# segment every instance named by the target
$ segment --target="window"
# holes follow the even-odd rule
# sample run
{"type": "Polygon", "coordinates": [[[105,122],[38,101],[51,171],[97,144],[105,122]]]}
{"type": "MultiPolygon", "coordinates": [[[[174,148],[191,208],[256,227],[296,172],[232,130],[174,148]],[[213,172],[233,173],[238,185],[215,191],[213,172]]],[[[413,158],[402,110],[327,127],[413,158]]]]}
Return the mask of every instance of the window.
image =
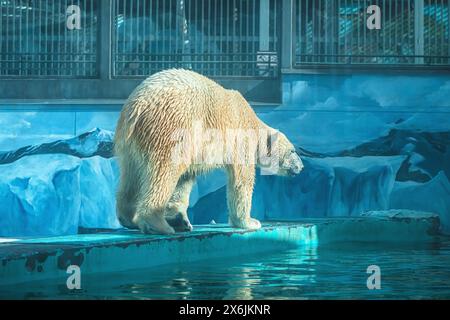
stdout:
{"type": "Polygon", "coordinates": [[[113,77],[143,76],[171,67],[182,67],[195,70],[209,76],[272,77],[277,75],[277,49],[278,29],[277,21],[280,1],[276,0],[149,0],[145,1],[127,0],[114,0],[113,5],[114,28],[113,33],[113,77]]]}
{"type": "Polygon", "coordinates": [[[97,4],[96,0],[62,1],[36,0],[32,1],[22,0],[1,0],[0,5],[1,26],[0,31],[0,76],[48,76],[71,77],[94,77],[97,73],[96,65],[97,55],[96,41],[97,37],[97,27],[96,20],[97,4]],[[67,29],[67,10],[72,5],[77,5],[84,9],[80,17],[83,28],[71,30],[67,29]]]}
{"type": "Polygon", "coordinates": [[[374,64],[397,65],[450,65],[449,28],[449,0],[294,0],[295,34],[294,38],[295,66],[310,65],[369,65],[374,64]],[[381,10],[381,29],[368,30],[367,25],[368,15],[367,8],[372,5],[378,5],[381,10]]]}

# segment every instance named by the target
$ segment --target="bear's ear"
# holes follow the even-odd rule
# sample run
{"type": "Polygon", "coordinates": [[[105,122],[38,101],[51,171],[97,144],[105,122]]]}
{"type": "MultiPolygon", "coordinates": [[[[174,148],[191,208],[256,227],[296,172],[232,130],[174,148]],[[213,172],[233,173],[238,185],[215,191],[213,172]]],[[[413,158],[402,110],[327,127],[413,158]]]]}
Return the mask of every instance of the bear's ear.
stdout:
{"type": "Polygon", "coordinates": [[[274,130],[275,131],[270,132],[270,134],[268,134],[266,143],[267,147],[267,152],[269,157],[272,156],[272,149],[275,147],[277,139],[278,139],[278,132],[274,130]]]}

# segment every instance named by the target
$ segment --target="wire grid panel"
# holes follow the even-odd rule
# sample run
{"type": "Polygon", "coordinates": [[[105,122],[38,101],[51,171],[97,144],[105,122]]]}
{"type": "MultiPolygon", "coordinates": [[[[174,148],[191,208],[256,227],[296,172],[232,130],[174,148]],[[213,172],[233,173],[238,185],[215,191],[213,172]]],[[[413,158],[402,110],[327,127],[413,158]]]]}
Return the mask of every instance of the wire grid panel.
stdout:
{"type": "Polygon", "coordinates": [[[113,0],[113,77],[137,77],[146,76],[160,70],[174,67],[191,69],[209,76],[222,77],[278,77],[278,28],[279,1],[272,0],[113,0]]]}
{"type": "Polygon", "coordinates": [[[0,5],[0,76],[25,77],[62,77],[89,78],[97,76],[97,12],[98,0],[1,0],[0,5]],[[73,19],[79,19],[79,24],[74,27],[69,27],[73,19]]]}
{"type": "Polygon", "coordinates": [[[449,32],[449,0],[295,0],[294,5],[295,28],[294,45],[294,65],[312,64],[316,65],[341,64],[359,64],[366,65],[374,64],[397,65],[448,65],[450,61],[449,32]],[[368,29],[367,24],[370,14],[367,9],[372,5],[377,5],[381,10],[381,29],[368,29]]]}

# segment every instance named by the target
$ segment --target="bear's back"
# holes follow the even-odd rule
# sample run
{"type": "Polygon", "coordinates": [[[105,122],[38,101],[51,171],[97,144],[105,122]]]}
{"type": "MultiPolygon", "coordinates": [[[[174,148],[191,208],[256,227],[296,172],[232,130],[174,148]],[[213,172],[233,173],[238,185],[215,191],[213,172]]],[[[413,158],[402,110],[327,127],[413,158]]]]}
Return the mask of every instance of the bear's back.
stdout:
{"type": "MultiPolygon", "coordinates": [[[[198,119],[208,115],[204,113],[214,112],[217,105],[217,101],[223,98],[226,90],[221,86],[208,78],[190,70],[178,69],[170,69],[156,73],[145,80],[136,90],[131,96],[131,100],[145,102],[146,107],[146,111],[156,116],[159,114],[162,116],[169,114],[174,116],[179,115],[179,120],[187,120],[192,117],[198,119]]],[[[143,105],[139,102],[138,105],[143,105]]]]}
{"type": "Polygon", "coordinates": [[[126,142],[132,138],[143,150],[157,150],[162,153],[166,148],[160,148],[164,145],[168,147],[176,143],[172,136],[180,129],[186,129],[191,130],[199,125],[203,128],[222,130],[233,129],[254,129],[259,128],[260,122],[253,110],[242,95],[236,91],[226,89],[206,77],[192,71],[180,69],[169,69],[155,74],[146,79],[130,96],[121,113],[116,132],[116,149],[120,155],[122,149],[127,149],[126,142]]]}
{"type": "Polygon", "coordinates": [[[144,82],[148,85],[156,86],[171,87],[176,88],[182,90],[198,90],[202,91],[209,88],[216,87],[220,87],[217,83],[210,79],[202,75],[190,70],[182,69],[168,69],[156,73],[147,78],[144,82]]]}
{"type": "Polygon", "coordinates": [[[121,137],[134,137],[137,141],[151,143],[161,140],[161,136],[170,137],[175,130],[190,128],[198,121],[209,127],[221,127],[221,123],[228,113],[227,90],[208,78],[192,71],[180,69],[170,69],[156,73],[145,80],[138,86],[130,96],[123,109],[118,123],[116,136],[121,137]]]}

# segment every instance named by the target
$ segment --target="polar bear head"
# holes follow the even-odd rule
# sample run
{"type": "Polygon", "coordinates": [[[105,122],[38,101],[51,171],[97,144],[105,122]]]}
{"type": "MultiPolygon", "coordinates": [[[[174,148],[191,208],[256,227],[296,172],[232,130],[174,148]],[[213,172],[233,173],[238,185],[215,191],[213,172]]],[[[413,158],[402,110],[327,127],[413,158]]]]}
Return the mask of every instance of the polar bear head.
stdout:
{"type": "MultiPolygon", "coordinates": [[[[271,129],[269,136],[267,140],[267,148],[269,156],[275,162],[276,170],[275,174],[281,176],[294,176],[299,174],[303,169],[303,163],[294,146],[288,139],[284,134],[275,129],[271,129]]],[[[272,162],[272,166],[274,165],[272,162]]]]}

